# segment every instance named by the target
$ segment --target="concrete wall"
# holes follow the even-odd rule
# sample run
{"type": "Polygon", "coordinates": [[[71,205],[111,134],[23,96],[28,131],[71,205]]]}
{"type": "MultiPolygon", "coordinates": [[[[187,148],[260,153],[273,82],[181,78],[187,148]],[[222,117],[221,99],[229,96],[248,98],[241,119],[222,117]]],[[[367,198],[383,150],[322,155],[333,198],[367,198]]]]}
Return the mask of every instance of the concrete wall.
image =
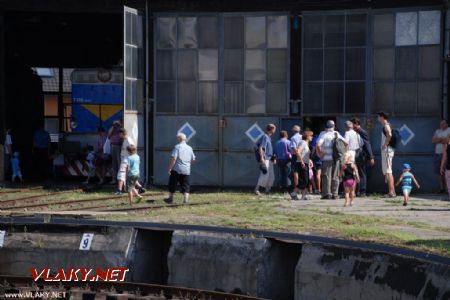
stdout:
{"type": "Polygon", "coordinates": [[[317,300],[342,299],[450,299],[450,267],[439,265],[403,257],[363,250],[333,246],[313,245],[303,245],[302,254],[296,269],[295,300],[313,299],[317,300]]]}

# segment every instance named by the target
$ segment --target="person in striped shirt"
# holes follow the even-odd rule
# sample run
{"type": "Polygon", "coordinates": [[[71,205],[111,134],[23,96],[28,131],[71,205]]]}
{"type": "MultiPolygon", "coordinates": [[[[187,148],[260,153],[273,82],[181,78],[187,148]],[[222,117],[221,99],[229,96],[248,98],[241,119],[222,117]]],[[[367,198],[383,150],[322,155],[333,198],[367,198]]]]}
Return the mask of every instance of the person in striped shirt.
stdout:
{"type": "Polygon", "coordinates": [[[412,173],[410,172],[411,168],[409,164],[406,163],[402,165],[402,174],[398,180],[395,186],[399,186],[401,183],[404,200],[403,206],[407,206],[408,205],[410,193],[412,189],[412,185],[413,181],[419,190],[420,186],[418,182],[412,173]]]}

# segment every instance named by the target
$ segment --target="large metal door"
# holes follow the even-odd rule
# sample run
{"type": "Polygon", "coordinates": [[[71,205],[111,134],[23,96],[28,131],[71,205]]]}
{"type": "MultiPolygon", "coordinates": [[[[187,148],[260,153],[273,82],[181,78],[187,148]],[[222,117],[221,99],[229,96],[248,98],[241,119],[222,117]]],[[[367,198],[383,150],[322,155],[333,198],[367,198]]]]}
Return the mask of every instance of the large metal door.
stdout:
{"type": "MultiPolygon", "coordinates": [[[[124,25],[123,38],[123,63],[124,85],[124,117],[123,124],[129,135],[137,145],[138,153],[141,158],[141,178],[145,172],[146,161],[145,160],[144,135],[138,134],[144,132],[143,107],[143,79],[144,75],[143,68],[143,21],[141,16],[136,9],[124,6],[123,19],[124,25]]],[[[147,178],[142,178],[143,181],[147,178]]]]}

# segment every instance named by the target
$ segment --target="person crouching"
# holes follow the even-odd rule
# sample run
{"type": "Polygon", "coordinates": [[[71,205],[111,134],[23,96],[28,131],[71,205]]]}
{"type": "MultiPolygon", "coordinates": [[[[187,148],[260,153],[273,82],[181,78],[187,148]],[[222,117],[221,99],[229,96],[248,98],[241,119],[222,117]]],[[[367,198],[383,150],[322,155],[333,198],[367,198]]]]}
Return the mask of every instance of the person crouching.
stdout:
{"type": "Polygon", "coordinates": [[[169,204],[173,203],[173,196],[176,190],[177,184],[179,183],[181,187],[181,191],[183,195],[183,202],[184,204],[188,203],[189,199],[190,187],[190,173],[191,165],[196,159],[192,148],[186,142],[186,135],[180,132],[177,136],[178,144],[174,148],[171,155],[171,158],[168,170],[169,178],[169,183],[168,187],[169,191],[169,197],[163,200],[169,204]]]}
{"type": "Polygon", "coordinates": [[[126,186],[128,194],[129,203],[132,204],[133,198],[135,195],[138,199],[135,203],[139,203],[142,197],[135,188],[136,184],[139,179],[140,171],[140,157],[138,156],[136,147],[134,145],[130,145],[126,148],[129,154],[128,158],[126,186]]]}

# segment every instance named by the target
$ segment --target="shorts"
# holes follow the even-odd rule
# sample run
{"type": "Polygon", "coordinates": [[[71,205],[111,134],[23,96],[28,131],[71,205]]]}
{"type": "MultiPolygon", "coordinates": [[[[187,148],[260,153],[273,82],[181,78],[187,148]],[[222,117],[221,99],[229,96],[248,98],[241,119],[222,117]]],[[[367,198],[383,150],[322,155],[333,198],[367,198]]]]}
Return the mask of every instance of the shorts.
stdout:
{"type": "Polygon", "coordinates": [[[306,163],[305,161],[305,168],[302,168],[301,163],[297,162],[296,168],[298,173],[298,186],[300,190],[306,189],[309,184],[309,163],[306,163]]]}
{"type": "Polygon", "coordinates": [[[434,154],[434,170],[438,176],[439,174],[440,176],[440,170],[443,154],[434,154]]]}
{"type": "Polygon", "coordinates": [[[126,182],[126,188],[127,192],[129,192],[134,188],[136,184],[139,179],[139,175],[135,175],[137,176],[128,176],[126,182]]]}
{"type": "Polygon", "coordinates": [[[412,187],[402,187],[402,191],[404,195],[409,195],[412,189],[412,187]]]}
{"type": "Polygon", "coordinates": [[[383,175],[390,174],[392,174],[392,163],[394,155],[394,150],[391,148],[387,149],[389,150],[383,150],[381,151],[382,169],[383,175]]]}
{"type": "Polygon", "coordinates": [[[117,173],[117,180],[124,181],[126,180],[126,173],[128,164],[123,162],[121,162],[119,169],[117,173]]]}
{"type": "Polygon", "coordinates": [[[354,188],[356,184],[356,181],[353,179],[348,179],[344,181],[343,184],[344,188],[354,188]]]}
{"type": "Polygon", "coordinates": [[[168,188],[170,193],[175,193],[177,186],[178,182],[180,185],[182,194],[183,193],[190,193],[190,176],[188,175],[180,174],[177,172],[172,170],[170,175],[169,180],[168,188]]]}

